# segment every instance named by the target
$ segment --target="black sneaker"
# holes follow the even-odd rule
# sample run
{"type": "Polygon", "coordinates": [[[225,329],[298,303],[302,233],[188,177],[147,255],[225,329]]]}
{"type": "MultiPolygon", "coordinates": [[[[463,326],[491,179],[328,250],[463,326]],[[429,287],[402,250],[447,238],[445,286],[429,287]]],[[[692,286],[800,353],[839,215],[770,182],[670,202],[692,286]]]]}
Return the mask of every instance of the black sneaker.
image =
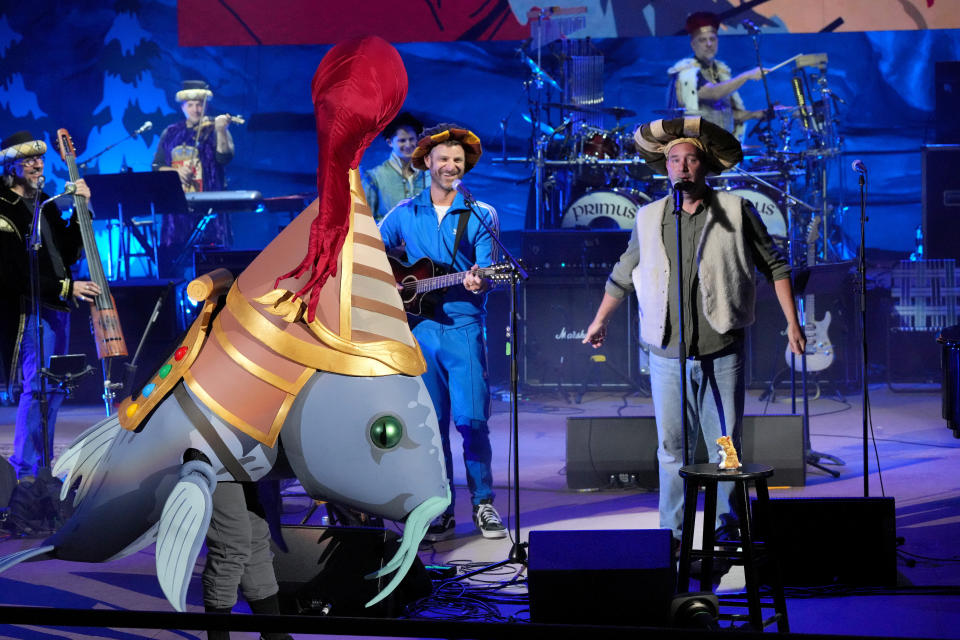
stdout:
{"type": "Polygon", "coordinates": [[[479,504],[474,506],[473,513],[473,521],[485,538],[503,538],[507,536],[507,532],[498,513],[492,503],[488,501],[484,501],[479,504]]]}
{"type": "Polygon", "coordinates": [[[430,542],[436,542],[448,539],[454,536],[455,532],[455,520],[453,514],[445,513],[433,521],[424,537],[424,539],[430,542]]]}

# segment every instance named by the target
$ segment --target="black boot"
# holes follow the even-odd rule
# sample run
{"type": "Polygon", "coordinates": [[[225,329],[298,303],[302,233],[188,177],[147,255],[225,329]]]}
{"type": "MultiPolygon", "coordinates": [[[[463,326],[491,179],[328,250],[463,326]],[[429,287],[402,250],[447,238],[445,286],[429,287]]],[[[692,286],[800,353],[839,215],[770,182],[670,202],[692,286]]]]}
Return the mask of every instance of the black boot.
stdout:
{"type": "MultiPolygon", "coordinates": [[[[254,614],[270,615],[280,615],[279,600],[278,596],[275,594],[264,599],[253,601],[248,601],[249,606],[254,614]]],[[[289,634],[276,632],[269,632],[261,631],[261,640],[294,640],[289,634]]]]}
{"type": "MultiPolygon", "coordinates": [[[[208,629],[207,634],[207,640],[230,640],[230,636],[229,631],[220,629],[208,629]]],[[[223,613],[228,614],[232,612],[232,607],[220,608],[205,606],[205,612],[210,613],[223,613]]]]}

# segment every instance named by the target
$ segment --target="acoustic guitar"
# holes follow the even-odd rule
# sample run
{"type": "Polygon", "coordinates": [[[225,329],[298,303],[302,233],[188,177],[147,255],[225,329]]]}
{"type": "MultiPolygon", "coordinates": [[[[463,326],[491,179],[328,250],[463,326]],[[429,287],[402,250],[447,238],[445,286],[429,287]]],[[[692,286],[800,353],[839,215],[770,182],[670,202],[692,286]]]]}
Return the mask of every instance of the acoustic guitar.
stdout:
{"type": "Polygon", "coordinates": [[[389,260],[395,278],[400,288],[401,298],[407,313],[427,318],[431,317],[439,306],[443,292],[450,287],[461,284],[467,274],[472,273],[495,282],[508,282],[513,268],[509,263],[495,264],[475,271],[451,272],[445,267],[425,257],[410,265],[405,264],[390,255],[389,260]]]}

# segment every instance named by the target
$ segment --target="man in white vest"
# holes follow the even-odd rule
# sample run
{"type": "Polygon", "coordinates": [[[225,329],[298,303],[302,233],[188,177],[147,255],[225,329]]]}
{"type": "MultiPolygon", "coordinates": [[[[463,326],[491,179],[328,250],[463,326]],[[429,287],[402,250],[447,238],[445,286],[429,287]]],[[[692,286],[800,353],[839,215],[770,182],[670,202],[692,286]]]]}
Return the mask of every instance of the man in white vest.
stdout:
{"type": "Polygon", "coordinates": [[[765,112],[761,110],[747,110],[737,90],[748,81],[761,79],[762,75],[759,66],[733,76],[729,66],[716,59],[719,44],[718,33],[720,22],[717,15],[709,12],[695,12],[688,17],[685,27],[690,36],[690,43],[694,56],[677,61],[668,71],[670,78],[670,87],[668,97],[668,108],[683,109],[686,115],[699,115],[731,132],[742,139],[746,120],[763,118],[765,112]]]}
{"type": "MultiPolygon", "coordinates": [[[[675,554],[679,547],[683,506],[683,482],[678,472],[683,463],[681,406],[687,411],[689,452],[695,449],[698,428],[709,446],[711,462],[720,462],[720,452],[712,446],[718,437],[728,434],[739,452],[744,403],[744,329],[754,321],[756,269],[772,282],[786,322],[789,344],[794,353],[802,354],[806,341],[794,304],[789,265],[772,241],[752,203],[738,196],[713,189],[706,183],[707,173],[717,173],[736,164],[743,157],[740,143],[731,133],[697,116],[655,121],[638,129],[634,137],[641,154],[655,172],[666,173],[683,194],[681,215],[675,216],[673,194],[639,208],[629,244],[609,276],[602,301],[583,341],[597,349],[604,342],[608,322],[627,294],[637,294],[641,338],[650,351],[651,387],[658,433],[660,527],[672,529],[675,554]],[[676,225],[679,221],[683,269],[683,335],[686,346],[686,399],[680,398],[677,244],[676,225]]],[[[736,540],[740,532],[731,500],[732,483],[719,483],[717,518],[718,540],[736,540]]]]}

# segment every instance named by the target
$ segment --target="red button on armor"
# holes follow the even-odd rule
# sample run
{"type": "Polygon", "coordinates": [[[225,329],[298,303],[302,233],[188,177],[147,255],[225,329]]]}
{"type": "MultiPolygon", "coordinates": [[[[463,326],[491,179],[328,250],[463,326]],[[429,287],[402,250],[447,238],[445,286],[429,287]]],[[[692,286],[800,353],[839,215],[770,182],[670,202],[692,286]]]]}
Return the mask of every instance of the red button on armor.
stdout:
{"type": "Polygon", "coordinates": [[[188,350],[186,346],[182,346],[176,350],[174,356],[175,360],[178,361],[182,360],[186,355],[188,350]]]}

